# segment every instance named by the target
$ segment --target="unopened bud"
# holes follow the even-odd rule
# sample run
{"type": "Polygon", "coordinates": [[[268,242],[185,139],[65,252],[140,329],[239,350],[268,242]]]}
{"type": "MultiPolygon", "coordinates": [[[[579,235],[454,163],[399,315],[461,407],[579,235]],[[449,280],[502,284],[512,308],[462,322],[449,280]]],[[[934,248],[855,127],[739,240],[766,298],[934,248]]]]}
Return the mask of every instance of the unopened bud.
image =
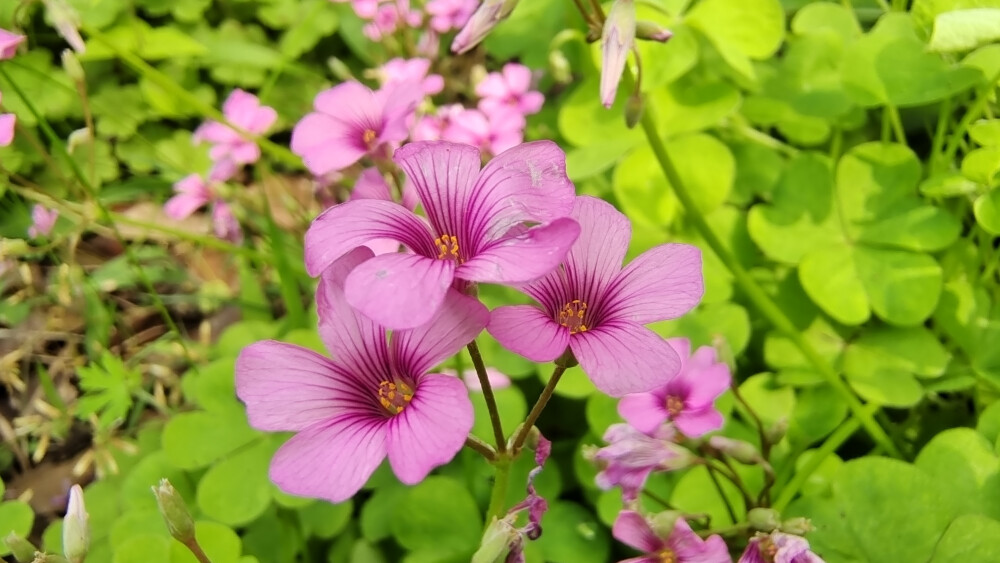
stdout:
{"type": "Polygon", "coordinates": [[[570,64],[567,58],[559,49],[550,51],[548,59],[550,72],[556,82],[562,84],[566,84],[572,81],[572,73],[570,64]]]}
{"type": "Polygon", "coordinates": [[[748,442],[729,438],[721,436],[712,436],[708,442],[709,446],[723,454],[731,457],[740,463],[750,465],[757,464],[763,461],[761,456],[756,447],[748,442]]]}
{"type": "Polygon", "coordinates": [[[815,529],[810,520],[803,517],[797,517],[786,520],[780,524],[781,531],[791,534],[801,536],[807,534],[815,529]]]}
{"type": "Polygon", "coordinates": [[[34,558],[31,563],[69,563],[66,558],[62,556],[53,554],[49,554],[40,552],[35,552],[34,558]]]}
{"type": "Polygon", "coordinates": [[[80,485],[74,485],[70,490],[69,500],[63,524],[63,553],[71,563],[82,563],[88,553],[90,541],[90,535],[88,522],[89,518],[84,504],[83,491],[80,485]]]}
{"type": "Polygon", "coordinates": [[[636,29],[636,10],[633,0],[615,0],[611,7],[604,24],[601,37],[602,61],[600,84],[600,96],[602,104],[608,109],[613,105],[617,89],[625,68],[628,54],[634,44],[636,29]]]}
{"type": "Polygon", "coordinates": [[[789,426],[789,421],[787,417],[783,417],[774,424],[765,430],[765,437],[771,445],[781,442],[787,431],[789,426]]]}
{"type": "Polygon", "coordinates": [[[167,479],[162,479],[158,486],[151,487],[156,498],[160,512],[166,522],[170,535],[182,543],[187,545],[195,540],[195,532],[194,523],[182,497],[173,487],[167,479]]]}
{"type": "Polygon", "coordinates": [[[61,60],[63,68],[69,77],[76,83],[81,83],[85,81],[85,72],[76,55],[73,50],[65,49],[61,54],[61,60]]]}
{"type": "Polygon", "coordinates": [[[750,510],[747,515],[747,521],[753,529],[764,532],[770,532],[778,528],[780,522],[779,515],[775,510],[767,508],[762,508],[758,507],[750,510]]]}
{"type": "Polygon", "coordinates": [[[503,563],[514,545],[521,541],[520,532],[505,518],[500,520],[495,519],[485,531],[480,548],[472,557],[472,563],[503,563]]]}
{"type": "Polygon", "coordinates": [[[661,538],[666,538],[670,536],[678,519],[683,518],[683,513],[675,510],[668,510],[658,513],[652,517],[650,524],[653,531],[661,538]]]}
{"type": "Polygon", "coordinates": [[[18,563],[29,563],[34,559],[37,549],[32,543],[13,532],[12,532],[3,540],[18,563]]]}
{"type": "Polygon", "coordinates": [[[343,61],[336,57],[331,57],[327,59],[327,64],[333,75],[341,81],[349,81],[354,79],[352,71],[350,69],[343,61]]]}
{"type": "Polygon", "coordinates": [[[665,42],[673,36],[672,32],[652,22],[641,20],[636,23],[636,37],[639,39],[661,42],[665,42]]]}
{"type": "Polygon", "coordinates": [[[626,126],[630,129],[634,127],[641,120],[645,104],[645,99],[642,93],[638,91],[636,91],[627,99],[625,109],[625,116],[626,126]]]}
{"type": "Polygon", "coordinates": [[[67,151],[72,154],[77,147],[91,144],[93,140],[90,129],[86,127],[72,131],[70,134],[67,141],[67,151]]]}
{"type": "Polygon", "coordinates": [[[451,46],[451,50],[456,53],[461,54],[470,50],[481,42],[499,22],[510,16],[519,0],[483,0],[483,1],[455,37],[451,46]]]}

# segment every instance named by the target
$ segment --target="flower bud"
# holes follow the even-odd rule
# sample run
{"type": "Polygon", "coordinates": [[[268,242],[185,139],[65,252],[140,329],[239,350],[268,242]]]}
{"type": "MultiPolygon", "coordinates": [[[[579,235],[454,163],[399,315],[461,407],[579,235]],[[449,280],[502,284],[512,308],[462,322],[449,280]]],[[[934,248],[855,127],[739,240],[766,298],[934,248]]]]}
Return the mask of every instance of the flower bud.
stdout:
{"type": "Polygon", "coordinates": [[[89,145],[94,141],[89,128],[84,127],[71,132],[67,140],[67,151],[72,154],[78,146],[89,145]]]}
{"type": "Polygon", "coordinates": [[[784,532],[795,535],[801,536],[807,534],[815,529],[810,520],[803,517],[797,517],[786,520],[780,524],[780,529],[784,532]]]}
{"type": "Polygon", "coordinates": [[[743,464],[752,465],[761,463],[763,460],[755,446],[745,441],[728,438],[721,436],[712,436],[708,441],[708,445],[721,453],[729,456],[743,464]]]}
{"type": "Polygon", "coordinates": [[[85,81],[85,75],[84,70],[73,50],[65,49],[61,54],[61,59],[62,65],[68,76],[76,83],[81,83],[85,81]]]}
{"type": "Polygon", "coordinates": [[[454,39],[450,49],[454,52],[460,54],[467,52],[480,43],[499,22],[510,16],[519,0],[484,0],[470,18],[466,24],[458,33],[454,39]]]}
{"type": "Polygon", "coordinates": [[[472,557],[472,563],[503,563],[507,558],[512,546],[521,541],[520,532],[505,518],[500,520],[495,519],[485,531],[480,548],[472,557]]]}
{"type": "Polygon", "coordinates": [[[636,15],[633,0],[615,0],[607,16],[602,32],[602,62],[600,86],[600,95],[602,103],[608,109],[613,105],[618,85],[623,74],[629,51],[633,48],[636,31],[636,15]]]}
{"type": "Polygon", "coordinates": [[[90,537],[88,521],[89,517],[85,508],[82,488],[78,485],[73,485],[70,491],[67,509],[63,524],[63,553],[71,563],[83,563],[89,549],[90,537]]]}
{"type": "Polygon", "coordinates": [[[194,523],[182,497],[173,487],[167,479],[162,479],[158,486],[154,486],[152,489],[157,501],[160,512],[166,522],[170,535],[182,543],[187,545],[195,540],[195,534],[194,523]]]}
{"type": "Polygon", "coordinates": [[[774,424],[765,430],[765,437],[769,443],[774,444],[780,443],[787,431],[789,426],[789,421],[787,417],[783,417],[774,424]]]}
{"type": "Polygon", "coordinates": [[[658,537],[665,538],[669,537],[674,528],[675,524],[677,520],[683,518],[684,514],[680,511],[672,510],[668,510],[655,514],[650,521],[651,527],[658,537]]]}
{"type": "Polygon", "coordinates": [[[779,515],[775,510],[767,508],[762,508],[758,507],[750,510],[747,515],[747,521],[753,529],[764,532],[770,532],[778,528],[780,522],[779,515]]]}
{"type": "Polygon", "coordinates": [[[37,549],[32,543],[13,532],[12,532],[3,540],[18,563],[29,563],[34,559],[37,549]]]}
{"type": "Polygon", "coordinates": [[[660,42],[665,42],[673,36],[672,32],[655,23],[643,20],[636,23],[636,36],[638,39],[655,41],[660,42]]]}
{"type": "Polygon", "coordinates": [[[634,127],[641,120],[645,104],[645,100],[643,94],[637,90],[627,100],[625,108],[625,116],[626,126],[630,129],[634,127]]]}
{"type": "Polygon", "coordinates": [[[561,84],[566,84],[572,81],[572,72],[570,64],[565,55],[560,50],[556,49],[550,52],[548,57],[549,69],[555,81],[561,84]]]}

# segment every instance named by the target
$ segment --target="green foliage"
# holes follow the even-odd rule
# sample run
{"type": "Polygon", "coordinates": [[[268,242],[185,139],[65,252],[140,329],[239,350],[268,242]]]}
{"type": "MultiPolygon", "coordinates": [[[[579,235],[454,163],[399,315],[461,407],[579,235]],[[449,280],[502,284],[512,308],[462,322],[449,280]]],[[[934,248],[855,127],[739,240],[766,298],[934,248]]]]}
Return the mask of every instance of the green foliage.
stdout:
{"type": "Polygon", "coordinates": [[[84,417],[97,414],[102,424],[108,426],[124,418],[133,404],[133,394],[141,385],[141,375],[125,366],[122,360],[109,352],[105,352],[101,357],[100,362],[79,368],[77,372],[81,388],[85,394],[78,402],[78,415],[84,417]]]}

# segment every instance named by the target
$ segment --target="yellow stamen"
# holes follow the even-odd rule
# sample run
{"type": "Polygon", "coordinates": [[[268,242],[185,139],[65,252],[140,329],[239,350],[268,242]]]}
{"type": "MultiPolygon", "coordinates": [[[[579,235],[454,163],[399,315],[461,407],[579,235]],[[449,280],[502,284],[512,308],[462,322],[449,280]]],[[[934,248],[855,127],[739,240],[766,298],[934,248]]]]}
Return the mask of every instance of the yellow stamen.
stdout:
{"type": "Polygon", "coordinates": [[[443,259],[454,260],[460,263],[459,252],[459,246],[457,237],[453,235],[449,235],[445,234],[435,239],[435,243],[439,250],[438,259],[443,259]]]}
{"type": "Polygon", "coordinates": [[[363,140],[365,144],[369,146],[369,147],[373,145],[377,137],[377,133],[371,129],[366,129],[363,133],[363,140]]]}
{"type": "Polygon", "coordinates": [[[585,317],[587,308],[587,304],[576,298],[565,305],[558,315],[558,321],[561,325],[570,329],[570,334],[574,334],[578,332],[585,332],[589,329],[585,323],[585,317]]]}
{"type": "Polygon", "coordinates": [[[413,389],[405,383],[400,381],[394,382],[386,380],[379,383],[378,393],[379,403],[391,414],[396,415],[403,411],[412,399],[414,394],[413,389]]]}
{"type": "Polygon", "coordinates": [[[676,563],[677,561],[676,557],[673,551],[669,549],[663,549],[656,554],[659,558],[659,563],[676,563]]]}
{"type": "Polygon", "coordinates": [[[669,414],[672,418],[678,416],[683,411],[684,405],[683,400],[679,397],[672,395],[668,395],[666,398],[665,405],[669,414]]]}

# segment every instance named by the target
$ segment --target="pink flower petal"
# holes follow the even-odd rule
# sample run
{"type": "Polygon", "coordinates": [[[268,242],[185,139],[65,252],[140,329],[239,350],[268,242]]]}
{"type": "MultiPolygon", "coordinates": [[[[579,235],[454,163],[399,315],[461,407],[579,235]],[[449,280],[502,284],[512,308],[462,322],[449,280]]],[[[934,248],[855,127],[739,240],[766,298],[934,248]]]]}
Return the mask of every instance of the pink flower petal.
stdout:
{"type": "Polygon", "coordinates": [[[454,279],[454,262],[449,260],[438,260],[414,254],[385,254],[373,258],[356,267],[347,278],[345,292],[348,302],[366,316],[387,328],[399,330],[417,327],[429,321],[441,305],[454,279]]]}
{"type": "Polygon", "coordinates": [[[684,401],[693,407],[711,406],[716,399],[729,388],[732,379],[729,367],[717,360],[717,354],[714,348],[708,346],[704,346],[696,350],[694,355],[685,362],[681,376],[685,376],[689,380],[687,396],[684,401]]]}
{"type": "Polygon", "coordinates": [[[316,218],[305,234],[305,261],[307,272],[314,277],[318,275],[341,256],[373,239],[389,238],[397,240],[415,252],[428,256],[436,256],[438,251],[432,244],[433,238],[423,221],[404,207],[390,201],[368,200],[354,200],[330,207],[316,218]]]}
{"type": "Polygon", "coordinates": [[[641,514],[633,511],[623,510],[615,520],[612,531],[614,538],[644,553],[653,553],[665,547],[665,542],[656,535],[641,514]]]}
{"type": "Polygon", "coordinates": [[[667,540],[668,547],[675,552],[678,561],[697,563],[732,563],[726,544],[720,536],[714,535],[704,540],[690,528],[689,524],[683,519],[678,519],[667,540]]]}
{"type": "Polygon", "coordinates": [[[269,476],[278,487],[290,494],[306,497],[321,498],[337,504],[353,496],[365,483],[386,456],[387,420],[380,415],[370,416],[352,413],[345,413],[331,420],[313,425],[289,439],[276,453],[270,465],[269,476]]]}
{"type": "Polygon", "coordinates": [[[392,158],[402,168],[413,185],[436,233],[458,236],[460,249],[474,242],[466,226],[466,217],[470,193],[480,169],[481,156],[474,147],[441,141],[411,142],[397,150],[392,158]]]}
{"type": "Polygon", "coordinates": [[[664,385],[675,376],[681,364],[681,360],[673,350],[662,338],[645,327],[627,322],[610,321],[591,330],[574,334],[570,340],[570,345],[582,369],[602,392],[615,397],[620,397],[626,394],[648,392],[664,385]]]}
{"type": "Polygon", "coordinates": [[[675,425],[684,435],[692,438],[696,438],[713,431],[721,429],[724,424],[724,417],[716,410],[710,406],[705,408],[696,410],[685,410],[672,420],[675,425]]]}
{"type": "Polygon", "coordinates": [[[647,434],[651,434],[668,419],[668,415],[663,397],[655,393],[638,393],[624,396],[619,402],[617,408],[618,412],[626,422],[636,429],[647,434]]]}
{"type": "Polygon", "coordinates": [[[477,253],[474,257],[458,267],[456,271],[456,277],[476,282],[509,284],[530,282],[554,270],[560,263],[581,232],[579,226],[573,219],[561,218],[548,224],[530,229],[517,236],[500,239],[477,253]]]}
{"type": "Polygon", "coordinates": [[[511,93],[518,95],[523,94],[529,91],[531,85],[532,75],[531,69],[524,65],[513,63],[509,63],[504,65],[502,72],[503,77],[507,84],[511,93]]]}
{"type": "Polygon", "coordinates": [[[12,143],[14,137],[16,121],[16,116],[12,113],[7,113],[5,114],[0,114],[0,146],[6,147],[12,143]]]}
{"type": "Polygon", "coordinates": [[[302,157],[308,169],[315,175],[320,176],[336,170],[341,170],[357,162],[367,151],[359,141],[350,137],[352,130],[349,125],[323,113],[312,113],[305,116],[295,127],[292,132],[291,147],[294,152],[302,157]]]}
{"type": "Polygon", "coordinates": [[[375,168],[368,168],[362,171],[355,184],[351,193],[351,199],[375,199],[389,201],[393,201],[388,184],[380,171],[375,168]]]}
{"type": "Polygon", "coordinates": [[[26,38],[25,36],[8,31],[4,29],[0,29],[0,60],[10,59],[15,55],[20,44],[24,42],[26,38]]]}
{"type": "Polygon", "coordinates": [[[236,394],[246,405],[250,425],[260,430],[271,431],[300,431],[319,421],[328,419],[341,412],[344,405],[354,404],[350,377],[345,375],[328,359],[310,350],[290,344],[270,340],[257,342],[243,349],[237,360],[235,371],[236,394]]]}
{"type": "Polygon", "coordinates": [[[581,230],[580,236],[566,257],[566,273],[573,298],[581,300],[596,308],[599,301],[619,275],[631,235],[630,221],[610,204],[600,199],[588,196],[578,196],[571,215],[579,223],[581,230]]]}
{"type": "Polygon", "coordinates": [[[415,484],[424,479],[431,470],[452,460],[462,447],[473,425],[473,408],[464,384],[456,377],[438,374],[427,374],[419,380],[412,400],[401,413],[391,418],[388,428],[388,455],[391,466],[398,479],[406,484],[415,484]]]}
{"type": "Polygon", "coordinates": [[[701,252],[696,246],[683,244],[665,244],[650,249],[636,258],[623,270],[614,283],[615,298],[607,307],[616,318],[622,318],[641,324],[676,318],[689,311],[697,305],[704,293],[701,252]]]}
{"type": "Polygon", "coordinates": [[[569,330],[558,324],[544,312],[533,306],[527,305],[502,306],[492,311],[487,329],[492,336],[506,348],[535,362],[548,362],[556,359],[565,351],[570,341],[569,330]]]}
{"type": "Polygon", "coordinates": [[[485,327],[490,317],[489,311],[479,301],[461,294],[454,290],[449,290],[441,306],[430,321],[414,329],[395,332],[392,338],[391,348],[396,367],[405,373],[416,375],[422,374],[442,361],[454,355],[475,338],[485,327]]]}

